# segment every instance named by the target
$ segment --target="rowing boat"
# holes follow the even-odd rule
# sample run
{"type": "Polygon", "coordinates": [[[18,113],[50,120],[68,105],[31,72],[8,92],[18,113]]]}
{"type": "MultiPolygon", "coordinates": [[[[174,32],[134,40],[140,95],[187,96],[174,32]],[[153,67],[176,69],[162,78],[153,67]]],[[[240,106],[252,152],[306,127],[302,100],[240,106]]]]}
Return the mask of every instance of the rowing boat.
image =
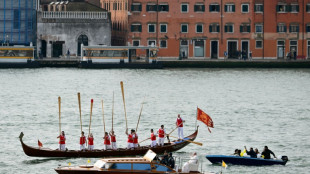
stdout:
{"type": "Polygon", "coordinates": [[[30,146],[26,145],[23,141],[23,137],[24,135],[22,131],[19,137],[22,147],[25,154],[29,156],[36,157],[74,157],[89,158],[112,157],[118,157],[143,155],[150,149],[156,153],[158,154],[162,154],[166,151],[167,152],[172,152],[177,151],[181,149],[186,146],[197,137],[198,132],[198,128],[197,128],[194,133],[186,137],[182,140],[176,140],[169,143],[165,143],[164,146],[157,146],[152,148],[149,146],[142,146],[138,148],[134,149],[131,149],[119,148],[116,150],[107,150],[95,149],[92,151],[69,150],[65,151],[55,150],[49,148],[35,147],[30,146]]]}

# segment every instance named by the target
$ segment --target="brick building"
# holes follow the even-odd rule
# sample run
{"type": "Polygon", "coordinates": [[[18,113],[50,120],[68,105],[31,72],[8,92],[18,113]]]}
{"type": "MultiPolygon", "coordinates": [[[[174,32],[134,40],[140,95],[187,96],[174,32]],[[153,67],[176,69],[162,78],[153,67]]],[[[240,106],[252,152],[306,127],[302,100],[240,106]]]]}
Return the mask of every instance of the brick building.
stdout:
{"type": "Polygon", "coordinates": [[[129,0],[128,27],[128,34],[127,41],[131,44],[135,46],[141,45],[146,46],[154,45],[160,47],[158,56],[164,58],[176,58],[180,57],[187,58],[206,58],[223,59],[226,51],[227,58],[236,59],[242,57],[248,57],[251,51],[253,58],[280,59],[285,57],[287,53],[291,51],[293,56],[295,51],[297,56],[310,58],[310,0],[235,0],[237,1],[225,0],[199,1],[200,0],[159,0],[155,1],[147,0],[129,0]]]}

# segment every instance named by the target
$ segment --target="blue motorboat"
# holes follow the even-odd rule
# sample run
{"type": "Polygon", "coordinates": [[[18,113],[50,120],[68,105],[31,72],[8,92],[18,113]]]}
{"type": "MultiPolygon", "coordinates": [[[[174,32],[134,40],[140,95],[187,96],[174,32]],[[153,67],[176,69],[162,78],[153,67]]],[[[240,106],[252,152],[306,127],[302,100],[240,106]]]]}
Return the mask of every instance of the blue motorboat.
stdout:
{"type": "Polygon", "coordinates": [[[246,157],[235,156],[217,155],[207,155],[206,157],[211,163],[216,164],[222,164],[222,160],[223,161],[227,164],[237,165],[256,166],[275,165],[284,165],[287,163],[288,159],[288,157],[286,156],[282,156],[281,159],[269,159],[257,158],[253,158],[245,156],[246,157]]]}

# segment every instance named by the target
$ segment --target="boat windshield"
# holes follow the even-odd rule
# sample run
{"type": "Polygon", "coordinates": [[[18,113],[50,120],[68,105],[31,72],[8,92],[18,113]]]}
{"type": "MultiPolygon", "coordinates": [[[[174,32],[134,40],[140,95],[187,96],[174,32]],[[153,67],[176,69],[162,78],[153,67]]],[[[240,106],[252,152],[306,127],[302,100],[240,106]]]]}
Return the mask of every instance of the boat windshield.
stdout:
{"type": "Polygon", "coordinates": [[[109,168],[112,169],[127,170],[131,170],[131,163],[115,163],[109,168]]]}

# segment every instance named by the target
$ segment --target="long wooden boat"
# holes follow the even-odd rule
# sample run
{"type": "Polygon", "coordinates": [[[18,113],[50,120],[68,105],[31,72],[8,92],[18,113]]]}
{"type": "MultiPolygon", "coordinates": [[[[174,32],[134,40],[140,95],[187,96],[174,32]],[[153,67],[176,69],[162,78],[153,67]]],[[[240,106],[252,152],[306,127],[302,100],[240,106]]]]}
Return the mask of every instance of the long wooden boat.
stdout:
{"type": "Polygon", "coordinates": [[[282,159],[269,159],[257,158],[245,157],[235,156],[217,155],[207,155],[206,157],[211,163],[216,164],[222,164],[222,160],[223,161],[228,164],[236,165],[255,166],[277,165],[284,165],[286,164],[288,160],[287,156],[282,156],[282,159]]]}
{"type": "Polygon", "coordinates": [[[156,153],[158,154],[162,154],[166,151],[169,152],[173,152],[181,149],[189,144],[191,142],[185,140],[188,140],[193,141],[197,137],[198,131],[198,127],[195,132],[192,134],[184,138],[184,140],[177,140],[173,141],[169,143],[165,143],[164,146],[157,146],[152,148],[149,146],[142,146],[138,148],[134,149],[130,149],[120,148],[116,150],[107,150],[95,149],[92,151],[69,150],[65,151],[55,150],[47,148],[42,148],[29,146],[24,143],[23,141],[23,137],[24,135],[22,131],[19,137],[22,147],[25,154],[29,156],[36,157],[74,157],[89,158],[112,157],[117,157],[132,156],[143,155],[150,149],[156,153]]]}

